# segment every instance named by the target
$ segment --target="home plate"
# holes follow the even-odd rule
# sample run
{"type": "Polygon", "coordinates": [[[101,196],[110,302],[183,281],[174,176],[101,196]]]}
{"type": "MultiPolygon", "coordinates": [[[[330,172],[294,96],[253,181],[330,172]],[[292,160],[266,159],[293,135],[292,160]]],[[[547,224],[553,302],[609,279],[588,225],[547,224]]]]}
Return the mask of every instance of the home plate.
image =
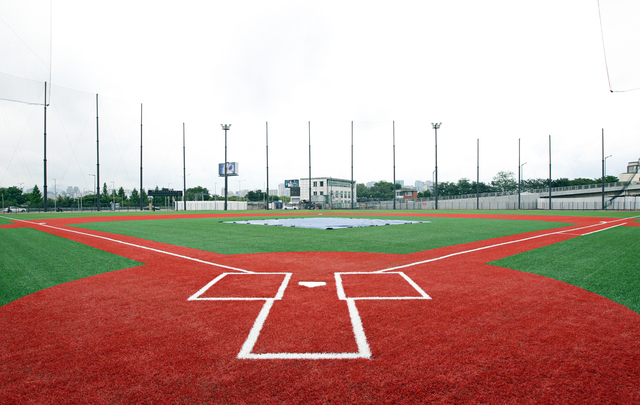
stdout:
{"type": "Polygon", "coordinates": [[[318,281],[301,281],[297,284],[311,288],[322,286],[326,285],[326,282],[318,281]]]}

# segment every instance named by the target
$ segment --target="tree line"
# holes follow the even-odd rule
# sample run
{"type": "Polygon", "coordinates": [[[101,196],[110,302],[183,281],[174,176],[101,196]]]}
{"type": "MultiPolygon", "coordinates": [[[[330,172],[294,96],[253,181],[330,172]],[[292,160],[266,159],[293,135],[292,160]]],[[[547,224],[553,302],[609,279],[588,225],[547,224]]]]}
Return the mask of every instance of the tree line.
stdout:
{"type": "MultiPolygon", "coordinates": [[[[501,171],[495,175],[489,185],[483,182],[477,183],[466,178],[462,178],[456,182],[438,182],[438,196],[451,196],[475,194],[477,189],[480,193],[493,193],[512,194],[518,192],[518,183],[513,172],[507,171],[501,171]]],[[[34,209],[41,209],[44,205],[44,197],[36,184],[30,193],[25,193],[17,187],[0,188],[0,193],[2,197],[3,207],[13,206],[34,209]]],[[[364,202],[371,201],[388,201],[393,199],[394,190],[402,188],[399,183],[394,186],[391,182],[381,181],[368,188],[362,183],[356,184],[358,201],[364,202]]],[[[124,188],[120,187],[116,193],[109,193],[106,182],[101,191],[99,204],[101,209],[109,209],[113,202],[124,208],[135,208],[140,206],[140,192],[134,188],[130,196],[126,195],[124,188]]],[[[97,206],[97,194],[89,194],[78,198],[67,195],[58,195],[56,199],[48,198],[47,203],[49,209],[57,208],[80,208],[89,209],[97,206]]],[[[210,193],[206,187],[196,186],[186,190],[186,201],[206,201],[222,199],[225,197],[210,193]]],[[[602,183],[602,178],[591,179],[583,178],[576,178],[572,180],[564,177],[551,181],[551,187],[561,187],[576,186],[602,183]]],[[[523,180],[520,185],[522,193],[547,188],[550,180],[539,178],[523,180]]],[[[142,190],[143,207],[148,207],[149,203],[157,207],[162,207],[166,204],[173,206],[172,201],[164,197],[148,197],[146,191],[142,190]]],[[[243,200],[257,202],[265,201],[267,197],[265,192],[261,190],[255,190],[247,193],[243,200]]],[[[430,189],[418,193],[417,198],[424,198],[433,197],[434,193],[430,189]]],[[[286,203],[289,197],[280,197],[272,195],[268,196],[269,202],[284,200],[286,203]]],[[[618,178],[614,176],[606,176],[605,183],[619,182],[618,178]]],[[[239,198],[231,195],[228,200],[233,201],[239,198]]],[[[176,201],[182,201],[182,197],[176,197],[176,201]]],[[[160,190],[156,185],[155,190],[160,190]]]]}
{"type": "MultiPolygon", "coordinates": [[[[99,205],[101,209],[110,209],[112,202],[123,208],[135,208],[140,206],[140,198],[142,193],[142,206],[147,208],[150,203],[155,207],[174,206],[171,197],[149,197],[144,189],[141,193],[134,188],[129,197],[122,186],[115,193],[108,190],[107,183],[104,183],[100,195],[99,205]]],[[[0,189],[0,194],[4,208],[9,207],[17,207],[33,209],[42,209],[44,205],[44,196],[36,184],[30,193],[24,193],[22,189],[14,186],[0,189]]],[[[90,209],[98,205],[96,192],[79,197],[61,194],[54,198],[48,198],[47,203],[49,209],[59,208],[90,209]]],[[[190,201],[223,199],[225,197],[212,194],[204,187],[198,186],[186,189],[186,200],[190,201]]],[[[250,201],[265,201],[266,193],[261,190],[249,191],[243,200],[250,201]]],[[[269,202],[278,201],[283,197],[270,195],[269,202]]],[[[228,200],[233,201],[239,199],[235,196],[229,196],[228,200]]],[[[182,201],[182,197],[176,197],[176,201],[182,201]]],[[[160,190],[156,185],[155,190],[160,190]]]]}
{"type": "MultiPolygon", "coordinates": [[[[513,194],[518,192],[519,186],[514,173],[510,171],[501,171],[495,175],[490,183],[471,181],[467,178],[463,178],[455,182],[438,182],[438,196],[454,196],[481,193],[492,193],[513,194]]],[[[388,201],[393,199],[394,190],[402,188],[399,183],[394,186],[391,182],[381,181],[376,183],[371,187],[367,187],[363,184],[357,184],[357,200],[363,202],[372,201],[388,201]]],[[[560,187],[577,186],[602,183],[602,178],[589,179],[585,178],[576,178],[572,180],[564,177],[551,181],[551,188],[560,187]]],[[[523,179],[520,185],[521,192],[531,192],[535,190],[546,189],[549,185],[549,179],[523,179]]],[[[425,190],[417,194],[417,198],[427,198],[435,196],[435,191],[425,190]]],[[[605,183],[614,183],[620,181],[614,176],[606,176],[605,183]]]]}

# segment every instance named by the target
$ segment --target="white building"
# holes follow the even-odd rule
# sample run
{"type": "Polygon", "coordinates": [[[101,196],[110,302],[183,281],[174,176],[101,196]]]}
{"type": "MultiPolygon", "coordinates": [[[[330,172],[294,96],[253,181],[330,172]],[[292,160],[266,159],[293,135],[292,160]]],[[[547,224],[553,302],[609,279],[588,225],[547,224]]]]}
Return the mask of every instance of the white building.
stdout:
{"type": "Polygon", "coordinates": [[[627,172],[619,175],[619,180],[622,182],[640,182],[640,159],[636,161],[629,162],[627,168],[627,172]]]}
{"type": "Polygon", "coordinates": [[[309,178],[300,179],[300,198],[307,201],[311,200],[312,203],[321,204],[327,208],[350,208],[352,201],[357,203],[356,183],[349,180],[326,177],[311,178],[311,199],[309,197],[310,188],[309,187],[309,178]]]}

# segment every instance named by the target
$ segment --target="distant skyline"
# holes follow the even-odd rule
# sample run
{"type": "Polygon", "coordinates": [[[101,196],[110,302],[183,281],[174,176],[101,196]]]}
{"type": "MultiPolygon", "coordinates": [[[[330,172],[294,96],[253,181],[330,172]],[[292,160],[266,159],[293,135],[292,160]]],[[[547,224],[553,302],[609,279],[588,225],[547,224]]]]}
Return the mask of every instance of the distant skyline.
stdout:
{"type": "Polygon", "coordinates": [[[624,70],[637,62],[638,35],[617,35],[613,27],[635,27],[640,6],[632,2],[598,1],[571,0],[526,2],[500,1],[405,1],[393,3],[268,1],[226,2],[185,1],[179,4],[162,2],[0,1],[0,187],[43,185],[43,109],[42,104],[44,81],[51,83],[47,125],[48,191],[55,183],[92,189],[96,165],[96,94],[99,94],[100,184],[139,189],[141,103],[142,113],[144,188],[182,188],[183,158],[182,127],[185,123],[187,188],[199,186],[220,190],[224,182],[217,174],[217,164],[224,162],[224,134],[219,124],[233,124],[228,134],[228,159],[239,163],[240,176],[229,179],[229,189],[265,189],[267,121],[270,189],[287,179],[308,177],[310,126],[312,176],[351,177],[351,126],[353,121],[354,179],[359,183],[393,179],[393,127],[395,122],[396,177],[408,185],[431,180],[435,166],[435,140],[431,122],[443,122],[438,132],[438,180],[455,182],[464,177],[476,181],[476,140],[480,139],[480,180],[487,184],[500,171],[518,172],[518,138],[522,145],[523,178],[548,178],[549,134],[552,140],[553,179],[602,176],[601,132],[604,127],[607,174],[618,176],[630,161],[640,159],[640,91],[610,93],[609,80],[614,90],[631,89],[640,79],[624,70]],[[599,4],[604,16],[601,35],[599,4]]]}

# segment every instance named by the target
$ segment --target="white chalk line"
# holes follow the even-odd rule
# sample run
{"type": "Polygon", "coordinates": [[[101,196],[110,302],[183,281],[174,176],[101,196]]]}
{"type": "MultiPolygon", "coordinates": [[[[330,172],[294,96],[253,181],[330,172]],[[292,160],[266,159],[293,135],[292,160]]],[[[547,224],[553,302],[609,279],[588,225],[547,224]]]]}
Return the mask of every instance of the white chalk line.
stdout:
{"type": "Polygon", "coordinates": [[[371,359],[371,350],[368,344],[362,321],[355,300],[391,300],[432,299],[418,285],[405,274],[401,272],[384,273],[388,275],[396,274],[400,276],[418,292],[419,296],[395,297],[347,297],[344,288],[341,275],[348,275],[379,274],[374,272],[344,272],[342,273],[334,273],[338,298],[347,302],[352,328],[358,351],[354,352],[343,352],[333,353],[329,352],[315,353],[293,353],[289,352],[269,353],[253,353],[253,350],[275,301],[281,300],[289,283],[292,273],[259,273],[249,274],[223,273],[208,283],[187,300],[191,301],[204,300],[227,301],[245,301],[264,300],[265,302],[237,356],[238,359],[261,360],[275,359],[288,360],[297,359],[301,360],[340,359],[371,359]],[[251,276],[268,275],[277,274],[285,276],[275,297],[201,297],[205,292],[223,278],[228,275],[251,276]]]}
{"type": "MultiPolygon", "coordinates": [[[[563,231],[557,231],[540,235],[500,243],[450,254],[434,258],[393,267],[376,271],[375,273],[384,273],[391,271],[415,266],[441,260],[457,256],[493,248],[540,238],[559,234],[574,235],[567,232],[572,232],[583,229],[586,229],[610,223],[632,219],[640,217],[639,215],[634,217],[618,219],[612,221],[589,225],[577,228],[573,228],[563,231]]],[[[593,233],[613,228],[625,224],[620,224],[585,234],[581,234],[578,236],[584,236],[593,233]]]]}
{"type": "Polygon", "coordinates": [[[18,221],[25,222],[33,225],[37,225],[49,228],[95,238],[106,240],[112,242],[147,250],[196,262],[209,265],[245,273],[253,274],[255,272],[237,268],[217,263],[211,262],[182,255],[145,246],[119,240],[115,239],[74,230],[70,229],[52,226],[45,223],[36,223],[34,222],[16,219],[11,219],[18,221]]]}

